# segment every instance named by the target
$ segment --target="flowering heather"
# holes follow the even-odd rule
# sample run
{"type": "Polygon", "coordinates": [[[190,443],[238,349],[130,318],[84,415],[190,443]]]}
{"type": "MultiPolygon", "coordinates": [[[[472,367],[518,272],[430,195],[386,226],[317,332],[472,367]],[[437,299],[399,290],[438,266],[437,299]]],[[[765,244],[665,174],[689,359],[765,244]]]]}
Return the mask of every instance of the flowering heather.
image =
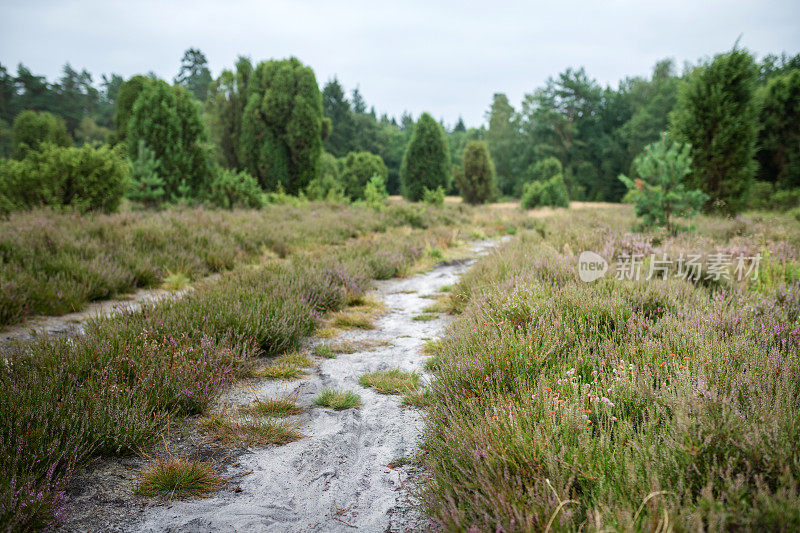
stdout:
{"type": "MultiPolygon", "coordinates": [[[[92,214],[63,214],[47,210],[14,213],[6,220],[0,220],[0,326],[18,323],[31,314],[62,314],[80,310],[87,302],[107,298],[139,288],[159,285],[169,272],[181,272],[194,279],[256,261],[263,256],[285,257],[293,252],[328,244],[340,244],[349,239],[409,224],[408,212],[416,207],[399,205],[380,212],[362,207],[320,203],[304,207],[270,205],[261,210],[214,211],[201,208],[158,212],[138,211],[110,215],[92,214]]],[[[470,210],[445,206],[421,212],[429,222],[435,219],[439,225],[463,224],[472,218],[470,210]]],[[[378,271],[380,278],[393,275],[392,266],[378,271]]],[[[386,259],[379,259],[374,267],[387,265],[386,259]]],[[[394,270],[401,259],[394,255],[394,270]]]]}
{"type": "Polygon", "coordinates": [[[476,265],[452,291],[451,307],[461,313],[439,345],[424,440],[429,477],[425,489],[426,508],[443,529],[517,531],[599,529],[630,530],[794,530],[800,528],[798,505],[800,474],[800,285],[791,265],[797,254],[766,259],[767,270],[781,267],[780,274],[741,284],[693,283],[673,277],[624,282],[608,276],[592,283],[581,282],[576,273],[577,255],[581,250],[634,251],[684,248],[703,253],[730,245],[765,251],[800,242],[798,226],[786,217],[766,214],[763,222],[698,217],[696,231],[672,238],[663,234],[630,235],[633,220],[627,207],[554,215],[544,220],[547,235],[526,234],[476,265]]]}
{"type": "MultiPolygon", "coordinates": [[[[21,278],[43,282],[36,287],[58,287],[62,281],[65,289],[51,292],[78,305],[87,294],[74,289],[90,287],[101,298],[123,289],[132,271],[137,283],[152,283],[168,268],[197,275],[211,270],[232,269],[196,284],[195,289],[179,299],[168,299],[86,324],[84,336],[45,338],[12,348],[0,367],[0,530],[41,529],[57,525],[67,511],[65,489],[73,471],[92,455],[123,455],[145,449],[162,433],[171,417],[204,413],[219,393],[251,368],[254,358],[296,350],[303,338],[313,332],[323,315],[362,298],[372,279],[402,272],[420,257],[426,240],[434,240],[444,247],[457,241],[459,230],[438,227],[423,231],[390,227],[406,220],[390,210],[378,215],[348,207],[320,205],[306,211],[287,207],[275,211],[219,213],[200,210],[84,217],[46,213],[13,215],[3,226],[0,259],[15,272],[8,280],[3,268],[0,285],[14,288],[21,278]],[[291,249],[310,248],[288,255],[284,261],[267,261],[257,265],[237,264],[262,252],[260,247],[271,242],[291,243],[291,249]],[[31,231],[32,253],[18,252],[10,243],[21,242],[25,231],[31,231]],[[34,268],[37,252],[53,277],[45,279],[34,268]],[[77,271],[95,273],[70,286],[77,271]],[[147,255],[128,255],[141,246],[153,246],[147,255]],[[377,227],[385,233],[364,234],[377,227]]],[[[39,294],[15,289],[3,302],[25,302],[39,294]]],[[[468,218],[459,209],[442,210],[451,222],[468,218]]],[[[48,296],[37,302],[56,301],[48,296]]]]}

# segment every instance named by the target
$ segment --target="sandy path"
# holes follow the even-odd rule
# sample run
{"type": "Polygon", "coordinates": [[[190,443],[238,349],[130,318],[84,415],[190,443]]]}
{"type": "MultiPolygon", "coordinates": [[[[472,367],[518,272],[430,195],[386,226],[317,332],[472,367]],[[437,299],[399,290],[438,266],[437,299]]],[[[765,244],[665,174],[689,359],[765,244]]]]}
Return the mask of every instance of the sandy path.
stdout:
{"type": "MultiPolygon", "coordinates": [[[[261,398],[299,390],[299,405],[309,406],[321,388],[332,387],[354,391],[361,395],[363,405],[356,410],[337,411],[311,406],[302,417],[305,438],[287,445],[254,449],[238,458],[240,465],[228,474],[254,471],[236,480],[241,492],[224,489],[203,500],[177,501],[149,508],[138,526],[139,531],[338,531],[404,531],[424,528],[426,521],[413,504],[410,466],[393,469],[386,467],[393,459],[415,456],[422,423],[421,413],[415,409],[401,406],[401,397],[382,395],[359,386],[358,379],[364,373],[397,367],[406,371],[421,371],[425,357],[418,352],[425,340],[438,336],[448,319],[445,315],[428,322],[411,320],[433,301],[423,296],[437,293],[441,287],[454,283],[468,264],[439,265],[431,272],[404,279],[379,282],[372,296],[384,300],[388,310],[376,323],[376,330],[344,332],[336,341],[383,341],[389,344],[367,351],[339,355],[334,359],[319,359],[317,368],[311,369],[304,380],[293,382],[264,381],[251,390],[238,386],[225,399],[232,404],[249,403],[254,392],[261,398]]],[[[475,246],[476,254],[487,250],[492,244],[485,242],[475,246]]]]}

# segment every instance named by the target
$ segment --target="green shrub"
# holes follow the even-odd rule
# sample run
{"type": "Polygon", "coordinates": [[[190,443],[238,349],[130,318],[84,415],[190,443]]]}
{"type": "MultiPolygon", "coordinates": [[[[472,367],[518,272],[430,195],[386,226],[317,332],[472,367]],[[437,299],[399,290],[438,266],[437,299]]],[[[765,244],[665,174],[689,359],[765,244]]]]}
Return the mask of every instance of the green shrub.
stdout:
{"type": "Polygon", "coordinates": [[[71,146],[72,142],[63,120],[48,112],[27,110],[21,113],[13,120],[12,132],[13,154],[18,159],[22,159],[31,150],[36,151],[40,149],[42,145],[47,143],[63,147],[71,146]]]}
{"type": "Polygon", "coordinates": [[[21,208],[43,205],[67,206],[81,212],[99,209],[108,212],[116,211],[128,181],[130,168],[121,151],[107,146],[96,148],[86,145],[81,148],[61,147],[45,143],[38,152],[29,151],[23,161],[6,161],[0,169],[1,181],[5,183],[7,200],[21,208]]]}
{"type": "Polygon", "coordinates": [[[454,174],[456,178],[456,184],[465,202],[473,205],[486,203],[491,200],[496,186],[496,178],[494,165],[491,159],[487,145],[484,141],[469,141],[465,147],[462,158],[463,164],[463,170],[454,174]]]}
{"type": "Polygon", "coordinates": [[[140,202],[147,207],[154,207],[160,204],[164,199],[165,194],[164,181],[158,174],[159,164],[154,152],[145,145],[144,140],[140,140],[138,146],[136,158],[131,161],[131,180],[127,195],[129,199],[140,202]]]}
{"type": "Polygon", "coordinates": [[[410,201],[418,201],[424,198],[425,189],[434,190],[438,187],[448,189],[451,171],[449,150],[442,127],[427,113],[423,113],[416,125],[401,164],[400,174],[403,196],[410,201]]]}
{"type": "Polygon", "coordinates": [[[378,211],[382,211],[385,206],[385,201],[388,197],[388,193],[386,190],[385,177],[378,175],[374,175],[365,186],[364,191],[364,203],[370,207],[378,211]]]}
{"type": "Polygon", "coordinates": [[[253,208],[259,208],[263,206],[263,192],[256,179],[245,171],[237,172],[225,168],[219,172],[209,187],[208,198],[209,202],[215,206],[227,209],[232,209],[236,207],[253,208]]]}
{"type": "Polygon", "coordinates": [[[699,190],[686,190],[684,180],[691,172],[692,159],[689,154],[691,149],[689,145],[669,141],[667,134],[663,134],[661,140],[646,147],[643,153],[634,158],[633,168],[641,178],[635,181],[621,174],[619,178],[629,189],[638,191],[636,198],[636,215],[643,218],[644,227],[663,226],[673,235],[677,230],[670,217],[693,217],[708,197],[699,190]]]}
{"type": "Polygon", "coordinates": [[[562,175],[559,173],[544,181],[536,181],[528,183],[524,186],[521,202],[521,206],[525,209],[529,209],[542,206],[565,207],[569,207],[569,196],[562,175]]]}
{"type": "Polygon", "coordinates": [[[772,183],[763,181],[757,181],[752,184],[748,197],[747,208],[752,209],[765,210],[771,208],[771,198],[774,193],[774,186],[772,183]]]}
{"type": "Polygon", "coordinates": [[[443,206],[446,194],[445,189],[441,186],[434,189],[428,189],[426,186],[423,190],[423,202],[430,205],[443,206]]]}
{"type": "Polygon", "coordinates": [[[770,202],[770,207],[779,210],[786,210],[800,206],[800,188],[788,190],[777,190],[772,196],[770,202]]]}
{"type": "Polygon", "coordinates": [[[346,201],[345,190],[340,175],[341,174],[339,161],[331,154],[327,152],[323,152],[320,161],[320,166],[318,175],[310,182],[306,188],[306,195],[310,200],[317,201],[321,201],[342,202],[346,201]]]}
{"type": "Polygon", "coordinates": [[[341,162],[341,179],[345,189],[345,193],[349,196],[351,200],[357,200],[364,199],[365,188],[369,180],[375,176],[382,179],[384,183],[388,176],[388,170],[381,157],[369,152],[350,152],[341,162]]]}
{"type": "Polygon", "coordinates": [[[564,174],[561,162],[556,157],[548,157],[529,166],[525,173],[526,182],[538,181],[543,182],[548,180],[558,174],[564,174]]]}

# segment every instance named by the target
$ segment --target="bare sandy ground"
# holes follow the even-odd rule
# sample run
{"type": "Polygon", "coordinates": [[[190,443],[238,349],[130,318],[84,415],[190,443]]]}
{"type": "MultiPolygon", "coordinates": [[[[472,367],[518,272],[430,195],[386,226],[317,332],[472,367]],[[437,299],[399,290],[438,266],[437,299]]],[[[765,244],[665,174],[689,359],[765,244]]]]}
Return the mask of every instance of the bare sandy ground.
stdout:
{"type": "Polygon", "coordinates": [[[17,341],[26,341],[40,335],[79,334],[83,332],[82,324],[93,318],[111,316],[125,310],[136,310],[146,303],[158,301],[170,297],[181,297],[187,290],[169,291],[162,289],[141,289],[125,297],[94,302],[89,303],[82,311],[56,316],[35,316],[27,318],[24,322],[4,329],[0,329],[0,354],[4,345],[17,341]]]}
{"type": "MultiPolygon", "coordinates": [[[[455,282],[469,264],[464,262],[439,266],[430,272],[403,279],[379,282],[372,296],[385,302],[388,311],[376,321],[376,329],[348,331],[333,340],[383,346],[350,354],[340,354],[336,359],[317,359],[317,367],[307,370],[306,378],[294,382],[266,381],[253,385],[238,385],[223,400],[234,406],[253,401],[253,396],[266,397],[295,393],[299,395],[298,403],[308,409],[299,419],[306,438],[281,446],[254,448],[237,457],[237,464],[225,473],[232,475],[253,472],[237,479],[237,490],[220,490],[206,499],[177,501],[146,506],[139,521],[126,525],[124,529],[147,532],[262,531],[405,531],[425,529],[428,524],[414,502],[415,466],[387,467],[393,460],[403,457],[411,458],[417,453],[422,417],[417,409],[402,406],[400,397],[379,394],[358,384],[359,377],[365,373],[393,368],[421,372],[425,357],[418,351],[425,340],[437,337],[449,319],[445,315],[428,322],[411,320],[433,302],[428,296],[455,282]],[[312,406],[314,397],[325,387],[352,390],[362,396],[361,408],[341,411],[312,406]]],[[[487,251],[492,244],[484,242],[475,246],[475,254],[487,251]]]]}

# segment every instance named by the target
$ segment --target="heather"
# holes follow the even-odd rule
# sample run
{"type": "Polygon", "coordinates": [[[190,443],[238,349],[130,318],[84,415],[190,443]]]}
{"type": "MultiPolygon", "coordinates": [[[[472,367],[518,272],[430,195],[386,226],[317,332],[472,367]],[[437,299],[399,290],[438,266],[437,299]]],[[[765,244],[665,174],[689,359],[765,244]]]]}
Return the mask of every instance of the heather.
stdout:
{"type": "MultiPolygon", "coordinates": [[[[395,205],[383,212],[365,208],[335,204],[313,203],[305,206],[272,205],[260,210],[235,210],[228,212],[198,208],[161,211],[135,211],[110,215],[92,214],[64,214],[47,210],[14,213],[6,220],[0,220],[0,326],[18,323],[31,314],[62,314],[79,310],[88,302],[109,298],[140,288],[157,286],[170,274],[180,273],[194,279],[271,257],[283,257],[295,251],[308,250],[324,244],[340,244],[351,238],[400,226],[424,227],[465,222],[474,218],[467,210],[457,208],[441,209],[436,212],[415,206],[395,205]]],[[[393,276],[395,268],[390,268],[384,276],[393,276]]]]}
{"type": "Polygon", "coordinates": [[[437,346],[424,446],[429,476],[424,489],[425,506],[441,527],[450,530],[536,531],[541,530],[793,530],[800,527],[798,508],[800,409],[800,249],[797,222],[786,216],[749,214],[733,219],[698,217],[695,232],[634,234],[629,230],[635,221],[629,208],[616,207],[588,212],[556,213],[543,220],[543,232],[527,232],[473,268],[449,294],[450,307],[461,313],[437,346]],[[758,277],[747,282],[678,279],[673,271],[650,280],[617,280],[612,272],[594,283],[582,283],[576,274],[577,255],[587,249],[619,262],[624,254],[734,253],[763,253],[758,277]]]}
{"type": "MultiPolygon", "coordinates": [[[[324,317],[355,303],[355,311],[375,305],[363,296],[373,279],[383,279],[408,272],[414,263],[427,257],[425,250],[449,248],[470,235],[445,223],[449,221],[470,221],[489,231],[505,230],[507,222],[498,213],[478,214],[458,209],[424,212],[435,227],[424,230],[408,227],[404,214],[410,207],[402,205],[383,214],[342,207],[320,205],[301,210],[286,206],[274,211],[275,230],[262,239],[286,239],[283,260],[258,248],[255,233],[271,211],[220,213],[197,210],[174,213],[116,215],[138,223],[149,223],[155,241],[184,233],[183,240],[210,243],[215,239],[252,240],[250,262],[231,262],[232,270],[199,281],[189,293],[87,323],[83,336],[47,337],[8,348],[0,375],[0,528],[40,529],[59,524],[66,511],[64,489],[72,473],[89,457],[133,454],[148,448],[175,418],[206,413],[214,400],[235,380],[246,375],[258,375],[259,358],[282,354],[276,362],[296,369],[302,362],[296,352],[304,338],[313,333],[324,317]],[[193,234],[179,222],[193,218],[210,224],[205,232],[193,234]],[[293,221],[296,234],[290,241],[290,227],[276,221],[293,221]],[[176,225],[170,229],[156,223],[165,218],[176,225]],[[367,232],[379,224],[381,232],[367,232]],[[353,216],[364,212],[375,218],[353,216]]],[[[57,230],[56,221],[74,222],[61,233],[99,231],[94,218],[81,231],[74,217],[41,212],[23,216],[24,221],[43,217],[57,230]]],[[[115,221],[102,227],[111,241],[128,231],[118,218],[97,218],[101,221],[115,221]]],[[[195,252],[210,249],[196,245],[195,252]]],[[[215,428],[230,432],[236,428],[215,428]]]]}

